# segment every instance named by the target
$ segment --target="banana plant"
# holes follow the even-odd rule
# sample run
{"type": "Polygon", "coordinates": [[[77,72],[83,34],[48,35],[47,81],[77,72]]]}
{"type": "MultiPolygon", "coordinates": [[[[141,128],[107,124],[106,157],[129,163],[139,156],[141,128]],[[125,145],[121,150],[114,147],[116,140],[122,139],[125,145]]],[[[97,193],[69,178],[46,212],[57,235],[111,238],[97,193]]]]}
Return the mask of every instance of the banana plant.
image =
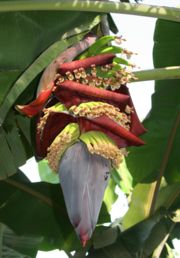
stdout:
{"type": "MultiPolygon", "coordinates": [[[[91,56],[75,61],[61,63],[59,60],[63,60],[64,53],[59,56],[45,71],[41,79],[37,99],[26,105],[17,105],[16,108],[22,113],[30,117],[38,115],[37,124],[36,141],[37,157],[47,159],[49,167],[55,172],[59,174],[60,182],[63,192],[68,213],[71,221],[83,245],[89,240],[95,228],[102,203],[104,192],[108,183],[112,168],[117,168],[120,164],[127,153],[125,147],[133,145],[143,145],[144,143],[138,136],[146,131],[139,121],[128,90],[125,84],[134,76],[117,62],[125,63],[130,65],[126,60],[118,59],[115,54],[109,53],[94,55],[94,48],[96,52],[98,45],[102,53],[108,50],[107,41],[118,38],[110,36],[106,36],[100,38],[86,50],[87,54],[91,53],[91,56]],[[57,65],[52,68],[53,63],[57,65]]],[[[110,47],[111,52],[115,50],[129,55],[131,53],[119,47],[110,47]]],[[[66,53],[67,59],[71,59],[71,47],[66,53]]],[[[83,39],[86,43],[87,38],[83,39]]]]}
{"type": "MultiPolygon", "coordinates": [[[[125,67],[134,67],[124,56],[130,57],[133,53],[119,46],[113,46],[112,41],[120,42],[124,39],[114,36],[102,35],[108,20],[111,30],[117,30],[110,15],[99,15],[100,12],[116,12],[158,17],[162,19],[176,21],[176,23],[167,21],[162,23],[159,28],[179,28],[179,8],[155,7],[124,3],[77,1],[76,5],[70,1],[56,5],[53,1],[44,3],[31,1],[22,2],[0,1],[1,22],[5,21],[10,37],[16,35],[20,24],[24,23],[24,30],[20,29],[19,43],[13,46],[4,29],[0,26],[2,33],[1,49],[4,51],[0,62],[1,68],[1,83],[6,86],[0,97],[0,141],[3,148],[0,159],[1,163],[1,185],[4,192],[1,202],[0,220],[11,227],[18,233],[24,234],[45,235],[52,242],[58,240],[56,244],[49,244],[50,249],[57,247],[70,252],[75,245],[80,250],[67,221],[62,199],[63,195],[69,218],[82,244],[89,252],[88,257],[109,257],[108,252],[116,256],[121,253],[125,257],[132,257],[136,255],[140,257],[161,254],[169,235],[174,232],[177,225],[178,215],[173,213],[178,208],[179,184],[177,177],[178,166],[176,161],[173,170],[173,178],[169,176],[168,171],[176,155],[175,149],[170,156],[179,123],[179,115],[175,120],[167,145],[167,151],[160,166],[155,156],[159,157],[163,156],[159,137],[156,150],[153,157],[151,147],[154,143],[152,122],[157,121],[156,114],[144,122],[149,131],[139,139],[146,130],[139,120],[126,84],[134,81],[151,79],[158,80],[179,78],[179,64],[171,60],[157,65],[157,69],[131,73],[125,67]],[[122,222],[125,232],[120,232],[119,225],[112,225],[108,228],[98,227],[90,241],[98,220],[102,221],[102,215],[99,215],[106,187],[114,182],[119,183],[122,174],[119,174],[119,166],[123,167],[125,157],[135,185],[129,209],[122,222]],[[58,223],[53,224],[53,212],[48,210],[54,230],[48,232],[29,227],[27,232],[22,220],[17,227],[6,216],[10,208],[10,204],[14,205],[12,195],[20,197],[22,192],[38,198],[40,202],[47,204],[53,210],[56,205],[59,209],[55,217],[59,216],[59,210],[64,214],[61,223],[62,234],[59,241],[58,234],[58,223]],[[50,172],[50,182],[60,182],[63,193],[59,192],[61,207],[57,204],[56,197],[52,197],[45,187],[57,195],[60,188],[48,183],[41,183],[37,186],[16,177],[17,168],[25,162],[32,155],[46,163],[50,172]],[[150,153],[155,162],[147,163],[150,153]],[[61,14],[64,19],[64,23],[57,22],[61,14]],[[71,17],[67,16],[68,12],[63,10],[73,11],[71,17]],[[68,226],[66,231],[63,227],[64,221],[68,226]],[[12,192],[11,187],[18,190],[12,192]],[[163,232],[156,237],[158,231],[163,232]],[[28,39],[26,31],[30,32],[28,39]],[[157,239],[156,245],[152,239],[157,239]],[[33,10],[40,11],[34,14],[33,10]],[[38,39],[35,43],[33,37],[38,39]],[[44,16],[47,9],[48,15],[44,16]],[[27,41],[29,48],[27,52],[27,41]],[[130,148],[131,153],[127,155],[130,148]],[[147,169],[145,164],[149,164],[147,169]],[[140,206],[136,206],[137,201],[140,206]]],[[[36,207],[35,201],[25,195],[23,206],[28,199],[36,207]]],[[[44,218],[42,213],[37,219],[39,226],[44,218]]],[[[44,239],[40,244],[46,249],[47,243],[44,239]]],[[[157,93],[161,87],[159,81],[156,88],[157,93]]],[[[166,96],[161,89],[159,95],[166,96]]],[[[169,83],[173,84],[177,81],[172,79],[169,83]]],[[[167,132],[161,135],[166,138],[167,132]]],[[[169,130],[169,123],[165,128],[169,130]]],[[[158,92],[153,103],[158,97],[158,92]]],[[[177,36],[175,43],[179,40],[177,36]]],[[[175,37],[172,31],[171,36],[175,37]]],[[[161,115],[160,120],[164,121],[161,115]]]]}

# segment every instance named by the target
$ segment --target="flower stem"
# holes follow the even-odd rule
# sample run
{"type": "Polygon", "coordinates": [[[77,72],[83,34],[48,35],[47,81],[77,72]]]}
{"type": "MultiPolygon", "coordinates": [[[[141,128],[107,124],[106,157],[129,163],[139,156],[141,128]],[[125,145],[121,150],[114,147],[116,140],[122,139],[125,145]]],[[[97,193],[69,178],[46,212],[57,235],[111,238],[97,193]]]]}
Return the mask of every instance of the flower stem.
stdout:
{"type": "Polygon", "coordinates": [[[149,70],[145,70],[134,72],[133,73],[134,75],[137,79],[132,80],[131,82],[145,81],[152,80],[161,80],[172,79],[176,79],[180,78],[180,66],[173,66],[171,67],[160,68],[149,70]]]}
{"type": "Polygon", "coordinates": [[[180,22],[180,8],[174,8],[161,6],[157,6],[140,4],[133,4],[107,1],[103,1],[75,0],[63,0],[59,1],[55,0],[48,1],[34,0],[27,1],[0,1],[0,12],[20,11],[47,10],[54,10],[83,11],[93,12],[106,13],[118,13],[135,15],[151,17],[180,22]]]}

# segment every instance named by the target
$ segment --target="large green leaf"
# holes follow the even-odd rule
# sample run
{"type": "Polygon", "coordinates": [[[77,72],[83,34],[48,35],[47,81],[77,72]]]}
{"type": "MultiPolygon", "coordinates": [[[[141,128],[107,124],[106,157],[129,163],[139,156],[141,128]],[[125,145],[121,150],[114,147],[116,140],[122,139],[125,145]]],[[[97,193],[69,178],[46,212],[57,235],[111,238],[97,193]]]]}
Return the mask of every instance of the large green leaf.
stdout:
{"type": "Polygon", "coordinates": [[[0,180],[4,179],[13,174],[16,173],[18,167],[25,163],[28,158],[32,156],[33,151],[32,150],[32,143],[30,139],[31,138],[30,131],[30,121],[26,118],[21,118],[15,114],[13,110],[8,114],[6,121],[6,123],[0,129],[0,142],[1,146],[0,151],[1,152],[0,159],[0,180]]]}
{"type": "MultiPolygon", "coordinates": [[[[66,40],[62,39],[56,42],[51,46],[36,59],[22,74],[17,80],[11,89],[8,93],[1,106],[0,115],[0,119],[1,123],[3,123],[9,110],[13,105],[19,97],[27,88],[40,72],[42,72],[51,61],[56,58],[58,54],[62,52],[74,43],[75,43],[81,39],[85,35],[83,34],[79,34],[81,35],[74,36],[66,40]]],[[[37,90],[36,87],[31,88],[31,92],[35,92],[37,90]]],[[[24,98],[23,100],[23,105],[24,103],[24,98]]],[[[21,105],[21,100],[20,103],[21,105]]]]}
{"type": "Polygon", "coordinates": [[[10,70],[6,71],[0,71],[0,86],[1,84],[0,91],[0,106],[2,102],[3,102],[4,98],[9,90],[11,88],[12,84],[15,80],[19,74],[19,71],[17,70],[10,70]]]}
{"type": "MultiPolygon", "coordinates": [[[[87,24],[83,24],[80,28],[76,28],[77,32],[74,36],[72,36],[67,39],[62,38],[62,37],[54,43],[47,49],[37,58],[35,60],[23,73],[18,79],[4,100],[4,101],[1,106],[0,115],[0,122],[3,123],[9,110],[18,98],[22,92],[26,89],[36,76],[49,64],[62,52],[70,46],[79,41],[85,35],[83,34],[89,31],[100,22],[100,16],[99,18],[90,20],[87,24]]],[[[36,91],[36,87],[32,87],[31,91],[34,92],[36,91]]],[[[67,35],[66,36],[73,34],[70,32],[65,34],[67,35]]]]}
{"type": "Polygon", "coordinates": [[[20,236],[16,235],[13,231],[3,224],[1,224],[3,228],[3,257],[9,257],[28,258],[35,258],[38,250],[39,245],[42,241],[42,237],[26,236],[20,236]]]}
{"type": "Polygon", "coordinates": [[[85,30],[85,26],[92,21],[92,19],[98,14],[90,13],[75,12],[55,11],[56,12],[50,11],[41,12],[39,11],[32,12],[15,12],[11,13],[7,12],[0,15],[0,36],[1,34],[0,49],[1,53],[0,58],[0,69],[18,69],[23,70],[32,63],[34,59],[38,57],[40,53],[44,51],[47,47],[64,36],[65,37],[75,34],[80,33],[80,31],[85,30]],[[71,31],[71,33],[66,33],[71,31]]]}
{"type": "Polygon", "coordinates": [[[71,16],[69,12],[50,12],[17,12],[12,14],[4,13],[0,16],[0,31],[2,39],[0,43],[0,82],[1,86],[0,95],[0,122],[1,126],[0,135],[1,150],[2,154],[0,157],[0,179],[3,179],[15,173],[18,167],[24,164],[26,160],[32,156],[33,150],[31,136],[34,130],[32,125],[28,119],[20,117],[13,109],[13,105],[18,102],[19,104],[28,102],[33,99],[36,91],[39,79],[38,75],[42,72],[45,67],[63,51],[84,37],[83,36],[99,24],[101,17],[96,14],[90,13],[85,13],[72,12],[71,16]],[[16,44],[11,43],[15,40],[16,44]],[[26,70],[23,69],[29,66],[26,70]],[[61,21],[63,18],[63,24],[61,21]]]}
{"type": "MultiPolygon", "coordinates": [[[[143,137],[143,138],[146,143],[142,148],[131,148],[131,154],[127,159],[128,167],[136,182],[147,182],[154,180],[160,172],[161,176],[164,174],[167,181],[172,183],[180,180],[179,146],[180,142],[180,86],[179,88],[180,80],[165,80],[161,81],[157,81],[155,85],[155,92],[152,98],[152,109],[149,117],[145,120],[144,124],[148,131],[143,137]]],[[[155,43],[154,46],[154,65],[158,68],[166,66],[172,66],[179,65],[180,55],[179,47],[180,41],[180,23],[158,20],[156,26],[154,38],[155,43]]]]}

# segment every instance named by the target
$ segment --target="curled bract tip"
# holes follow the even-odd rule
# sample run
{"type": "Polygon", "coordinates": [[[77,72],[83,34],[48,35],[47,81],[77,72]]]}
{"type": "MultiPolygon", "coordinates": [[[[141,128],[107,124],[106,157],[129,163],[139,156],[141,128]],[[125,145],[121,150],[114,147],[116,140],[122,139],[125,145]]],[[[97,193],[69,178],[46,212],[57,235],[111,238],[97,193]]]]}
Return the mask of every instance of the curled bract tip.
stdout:
{"type": "MultiPolygon", "coordinates": [[[[36,99],[30,103],[26,105],[16,105],[16,109],[21,113],[29,117],[32,117],[37,115],[43,108],[46,102],[49,98],[53,90],[49,89],[47,90],[42,91],[36,99]]],[[[54,85],[53,82],[52,85],[54,85]]]]}
{"type": "Polygon", "coordinates": [[[81,238],[80,239],[81,243],[83,247],[85,247],[89,239],[84,239],[83,237],[81,238]]]}

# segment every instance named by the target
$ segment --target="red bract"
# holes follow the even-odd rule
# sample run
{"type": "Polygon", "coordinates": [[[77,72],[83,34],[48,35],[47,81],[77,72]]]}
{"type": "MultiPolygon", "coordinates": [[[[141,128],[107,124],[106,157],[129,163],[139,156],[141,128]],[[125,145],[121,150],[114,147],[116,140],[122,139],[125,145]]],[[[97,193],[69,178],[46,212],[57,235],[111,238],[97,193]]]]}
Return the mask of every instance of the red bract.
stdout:
{"type": "Polygon", "coordinates": [[[118,93],[103,89],[92,87],[90,87],[86,85],[72,81],[71,81],[65,80],[67,81],[62,82],[59,87],[58,86],[56,92],[60,93],[60,97],[62,94],[61,95],[61,90],[64,91],[70,91],[81,96],[84,96],[85,98],[94,99],[103,99],[105,103],[106,102],[111,101],[118,103],[127,104],[129,99],[129,96],[124,94],[118,93]]]}
{"type": "Polygon", "coordinates": [[[50,145],[56,136],[70,123],[76,122],[78,120],[77,119],[70,115],[66,113],[62,112],[51,112],[48,117],[47,121],[44,127],[43,132],[42,134],[37,133],[36,136],[36,149],[38,158],[42,158],[46,156],[47,154],[47,149],[50,145]]]}
{"type": "Polygon", "coordinates": [[[90,66],[95,64],[95,65],[99,66],[111,63],[113,59],[116,56],[113,54],[100,54],[95,56],[89,57],[85,59],[72,61],[72,62],[62,64],[59,68],[59,72],[64,75],[65,73],[69,71],[72,72],[76,69],[82,68],[83,67],[85,69],[90,67],[90,66]]]}
{"type": "Polygon", "coordinates": [[[49,98],[52,92],[52,89],[54,85],[53,81],[50,85],[50,89],[45,90],[40,93],[36,100],[32,101],[30,104],[26,105],[17,105],[16,108],[18,111],[24,114],[29,117],[37,116],[36,115],[40,112],[38,111],[42,110],[46,102],[49,98]]]}
{"type": "Polygon", "coordinates": [[[77,55],[82,53],[84,51],[91,45],[94,43],[97,37],[95,35],[89,34],[85,36],[85,38],[69,48],[64,51],[54,60],[52,62],[45,70],[40,80],[38,87],[38,94],[43,90],[49,89],[49,83],[54,80],[55,76],[60,65],[66,62],[71,62],[77,55]]]}

